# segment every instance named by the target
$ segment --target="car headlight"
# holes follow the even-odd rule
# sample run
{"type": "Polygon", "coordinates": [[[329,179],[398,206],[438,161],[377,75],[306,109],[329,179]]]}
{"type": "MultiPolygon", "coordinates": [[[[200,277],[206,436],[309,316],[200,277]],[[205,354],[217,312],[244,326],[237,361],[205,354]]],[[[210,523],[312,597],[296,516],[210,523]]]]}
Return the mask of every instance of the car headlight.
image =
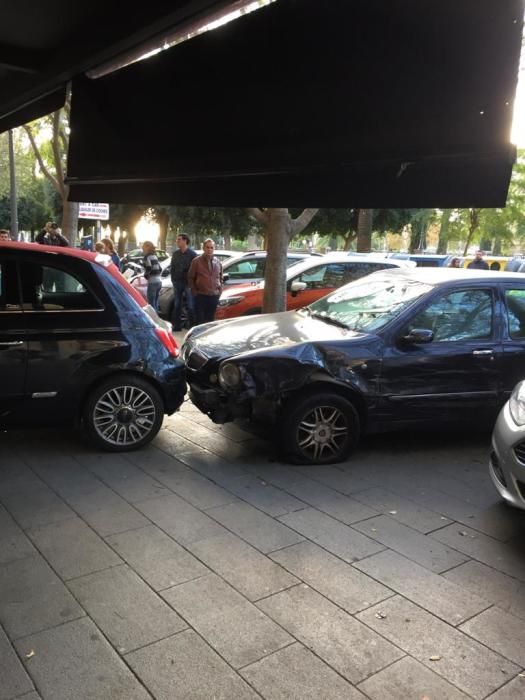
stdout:
{"type": "Polygon", "coordinates": [[[525,424],[525,381],[518,383],[514,389],[509,400],[509,409],[512,417],[516,424],[521,426],[525,424]]]}
{"type": "Polygon", "coordinates": [[[218,380],[221,387],[227,390],[231,390],[237,387],[241,381],[241,374],[239,369],[234,363],[226,362],[219,367],[218,380]]]}
{"type": "Polygon", "coordinates": [[[231,297],[226,298],[222,299],[219,299],[218,306],[221,307],[225,307],[237,304],[243,301],[245,297],[243,296],[233,296],[231,297]]]}

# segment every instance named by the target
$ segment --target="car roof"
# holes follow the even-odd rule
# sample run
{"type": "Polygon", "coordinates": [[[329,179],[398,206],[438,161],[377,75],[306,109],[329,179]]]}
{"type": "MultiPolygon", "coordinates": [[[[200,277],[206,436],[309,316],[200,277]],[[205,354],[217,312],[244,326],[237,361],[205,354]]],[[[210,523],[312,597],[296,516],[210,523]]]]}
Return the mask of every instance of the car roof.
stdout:
{"type": "Polygon", "coordinates": [[[314,256],[310,256],[306,259],[294,265],[288,269],[287,277],[294,276],[313,267],[330,263],[338,262],[348,264],[357,264],[369,262],[385,264],[406,269],[412,269],[411,261],[400,260],[387,258],[381,254],[367,254],[356,256],[349,256],[347,252],[330,253],[321,257],[314,256]]]}
{"type": "Polygon", "coordinates": [[[507,281],[512,282],[520,282],[525,285],[525,276],[521,273],[486,270],[471,269],[463,268],[425,267],[405,268],[392,268],[379,271],[373,274],[377,276],[381,274],[399,277],[433,285],[437,285],[449,282],[456,282],[460,280],[468,282],[480,280],[484,282],[491,281],[498,283],[507,281]]]}

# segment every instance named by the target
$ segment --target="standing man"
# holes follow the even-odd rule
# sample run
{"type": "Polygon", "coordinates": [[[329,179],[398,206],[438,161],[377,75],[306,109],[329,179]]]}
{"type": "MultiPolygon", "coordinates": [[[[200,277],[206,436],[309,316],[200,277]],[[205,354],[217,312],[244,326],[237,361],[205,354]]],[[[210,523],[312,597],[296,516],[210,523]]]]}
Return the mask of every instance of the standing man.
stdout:
{"type": "Polygon", "coordinates": [[[188,284],[194,296],[195,303],[196,319],[198,324],[213,321],[219,298],[222,289],[223,279],[222,265],[218,259],[214,257],[215,245],[213,239],[206,239],[203,244],[203,254],[195,257],[191,264],[188,274],[188,284]]]}
{"type": "Polygon", "coordinates": [[[474,260],[469,263],[467,267],[468,269],[489,270],[488,264],[483,258],[484,254],[482,250],[477,250],[475,254],[474,260]]]}
{"type": "Polygon", "coordinates": [[[69,245],[68,241],[62,234],[57,224],[53,222],[47,222],[44,228],[36,237],[35,241],[40,244],[64,247],[68,247],[69,245]]]}
{"type": "Polygon", "coordinates": [[[191,328],[195,321],[194,304],[194,300],[192,292],[188,284],[188,273],[192,262],[197,254],[190,246],[190,239],[185,233],[177,235],[176,242],[177,249],[173,252],[171,260],[171,276],[174,298],[172,323],[174,331],[180,331],[182,327],[181,315],[183,300],[185,301],[188,318],[188,327],[191,328]]]}

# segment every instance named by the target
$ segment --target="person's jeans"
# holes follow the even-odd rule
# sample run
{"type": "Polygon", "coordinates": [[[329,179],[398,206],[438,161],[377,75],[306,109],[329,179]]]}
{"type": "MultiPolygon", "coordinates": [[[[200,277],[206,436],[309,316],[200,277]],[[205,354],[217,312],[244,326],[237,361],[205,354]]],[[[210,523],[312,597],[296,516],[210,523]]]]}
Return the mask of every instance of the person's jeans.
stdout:
{"type": "Polygon", "coordinates": [[[150,305],[158,312],[158,302],[161,288],[162,284],[160,277],[156,276],[148,279],[147,292],[147,300],[150,305]]]}
{"type": "Polygon", "coordinates": [[[174,284],[173,287],[173,314],[172,321],[173,329],[177,331],[181,330],[182,324],[181,316],[183,307],[183,301],[185,301],[187,317],[187,325],[189,329],[194,325],[195,315],[194,302],[194,298],[190,288],[184,285],[174,284]]]}
{"type": "Polygon", "coordinates": [[[205,295],[197,294],[195,297],[195,308],[197,324],[200,324],[214,321],[215,313],[219,299],[219,295],[205,295]]]}

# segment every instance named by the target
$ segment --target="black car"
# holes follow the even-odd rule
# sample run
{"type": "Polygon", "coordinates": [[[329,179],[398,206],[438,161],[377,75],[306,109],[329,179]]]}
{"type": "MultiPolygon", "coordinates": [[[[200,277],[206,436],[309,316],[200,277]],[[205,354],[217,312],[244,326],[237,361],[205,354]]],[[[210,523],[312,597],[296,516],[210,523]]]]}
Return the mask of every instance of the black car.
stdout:
{"type": "Polygon", "coordinates": [[[343,287],[301,310],[201,325],[189,332],[182,349],[193,404],[219,424],[237,419],[249,427],[279,435],[284,452],[293,462],[322,464],[344,460],[362,433],[467,422],[490,424],[525,371],[525,278],[518,274],[439,268],[399,269],[377,272],[343,287]]]}
{"type": "Polygon", "coordinates": [[[186,388],[184,364],[177,358],[178,349],[167,325],[159,319],[111,263],[109,257],[72,249],[28,244],[0,243],[0,428],[39,426],[67,427],[82,424],[95,443],[108,450],[119,451],[138,448],[151,440],[161,427],[164,414],[170,414],[178,409],[184,398],[186,388]]]}

